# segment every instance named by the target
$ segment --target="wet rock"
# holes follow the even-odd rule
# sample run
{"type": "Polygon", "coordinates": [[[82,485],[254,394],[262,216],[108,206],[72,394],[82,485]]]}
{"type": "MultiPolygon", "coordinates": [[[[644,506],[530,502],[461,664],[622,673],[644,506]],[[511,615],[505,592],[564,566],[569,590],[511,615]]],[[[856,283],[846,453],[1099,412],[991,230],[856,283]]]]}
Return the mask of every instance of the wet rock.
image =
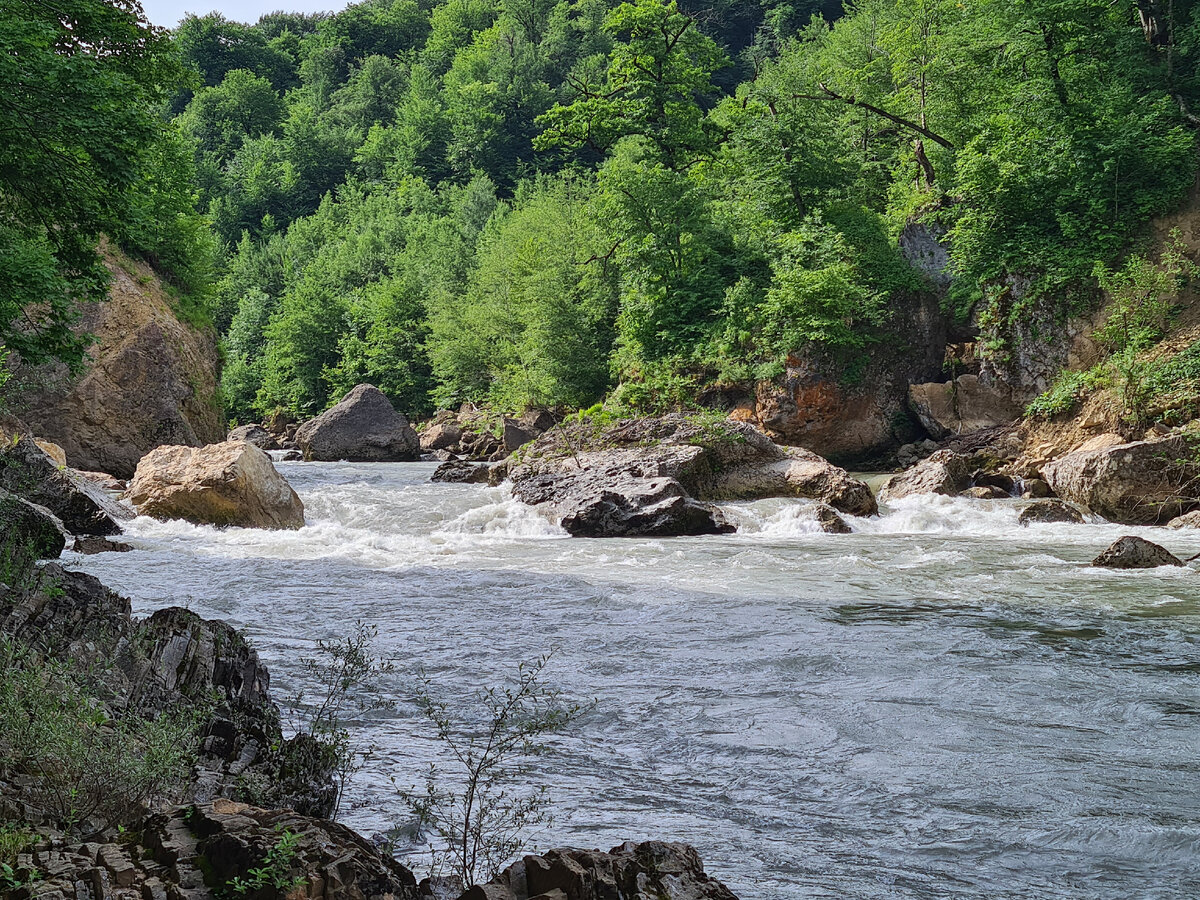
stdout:
{"type": "Polygon", "coordinates": [[[703,864],[695,849],[685,844],[648,841],[641,843],[628,842],[607,852],[576,850],[553,850],[542,856],[528,856],[511,866],[489,883],[475,886],[462,896],[462,900],[621,900],[738,900],[725,885],[704,872],[703,864]]]}
{"type": "Polygon", "coordinates": [[[1023,410],[1012,400],[1011,391],[1004,387],[985,384],[975,375],[966,374],[951,382],[915,384],[909,388],[909,400],[920,421],[933,437],[940,439],[953,435],[966,434],[1009,424],[1021,416],[1023,410]]]}
{"type": "Polygon", "coordinates": [[[227,442],[202,448],[161,447],[142,458],[127,495],[141,514],[164,520],[181,519],[198,524],[274,529],[298,529],[304,525],[304,507],[294,490],[276,470],[269,456],[253,445],[240,442],[227,442]]]}
{"type": "Polygon", "coordinates": [[[1054,499],[1043,499],[1031,504],[1022,511],[1018,519],[1020,525],[1064,523],[1075,524],[1083,524],[1085,520],[1082,514],[1074,507],[1060,500],[1054,499]]]}
{"type": "Polygon", "coordinates": [[[993,500],[1004,500],[1011,499],[1011,495],[1007,492],[995,486],[972,486],[961,492],[961,496],[972,499],[993,500]]]}
{"type": "Polygon", "coordinates": [[[1044,466],[1042,470],[1045,479],[1059,497],[1081,505],[1110,521],[1134,525],[1165,524],[1200,505],[1195,498],[1200,495],[1200,463],[1186,436],[1174,435],[1161,440],[1133,442],[1095,448],[1086,446],[1044,466]]]}
{"type": "Polygon", "coordinates": [[[71,551],[85,555],[95,555],[108,552],[130,552],[135,548],[131,545],[99,536],[85,536],[75,538],[71,547],[71,551]]]}
{"type": "Polygon", "coordinates": [[[284,462],[298,462],[304,460],[303,453],[298,449],[293,448],[281,450],[277,461],[284,462]]]}
{"type": "Polygon", "coordinates": [[[822,503],[817,506],[816,517],[818,524],[823,532],[829,534],[847,534],[852,533],[852,529],[838,513],[835,509],[827,504],[822,503]]]}
{"type": "Polygon", "coordinates": [[[463,436],[463,431],[457,424],[451,423],[433,424],[420,435],[420,448],[425,452],[443,451],[449,450],[457,445],[463,436]]]}
{"type": "Polygon", "coordinates": [[[659,537],[725,534],[735,530],[715,508],[691,499],[679,483],[671,478],[611,480],[597,482],[585,473],[566,485],[560,483],[555,486],[555,507],[562,513],[561,524],[573,537],[659,537]]]}
{"type": "Polygon", "coordinates": [[[449,461],[439,466],[431,477],[431,481],[442,483],[453,483],[486,484],[489,480],[489,467],[485,464],[462,461],[449,461]]]}
{"type": "Polygon", "coordinates": [[[1118,540],[1093,561],[1093,566],[1117,569],[1143,569],[1167,566],[1183,567],[1183,562],[1161,546],[1136,536],[1126,536],[1118,540]]]}
{"type": "Polygon", "coordinates": [[[120,521],[132,518],[132,512],[108,496],[99,488],[69,470],[60,468],[30,438],[22,437],[0,452],[0,487],[32,503],[45,507],[58,518],[69,533],[77,535],[112,535],[121,533],[120,521]]]}
{"type": "Polygon", "coordinates": [[[886,502],[894,501],[908,496],[922,494],[939,494],[947,496],[957,496],[970,486],[975,468],[973,457],[948,450],[940,450],[910,469],[891,478],[880,492],[880,500],[886,502]]]}
{"type": "Polygon", "coordinates": [[[1166,526],[1173,529],[1195,529],[1200,528],[1200,510],[1196,510],[1174,519],[1166,526]]]}
{"type": "Polygon", "coordinates": [[[337,405],[301,426],[296,432],[295,439],[307,461],[333,461],[344,460],[356,462],[410,461],[420,459],[420,444],[418,436],[405,417],[395,411],[387,397],[375,386],[363,384],[355,387],[337,405]]]}
{"type": "Polygon", "coordinates": [[[262,450],[274,449],[276,445],[274,436],[260,424],[248,424],[233,429],[228,433],[227,441],[241,441],[252,444],[262,450]]]}
{"type": "Polygon", "coordinates": [[[1002,497],[1012,497],[1016,491],[1016,483],[1011,476],[999,473],[980,471],[972,475],[972,487],[988,488],[999,492],[1002,497]]]}

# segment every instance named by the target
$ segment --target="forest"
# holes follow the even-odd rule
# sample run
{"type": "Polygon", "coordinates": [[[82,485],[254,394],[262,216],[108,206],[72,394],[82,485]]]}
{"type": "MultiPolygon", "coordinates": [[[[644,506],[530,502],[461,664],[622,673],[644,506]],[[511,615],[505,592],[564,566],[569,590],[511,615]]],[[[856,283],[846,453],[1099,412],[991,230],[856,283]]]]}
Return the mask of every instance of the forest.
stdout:
{"type": "Polygon", "coordinates": [[[1200,3],[1118,0],[760,0],[366,0],[335,14],[270,13],[253,25],[193,14],[171,32],[149,26],[136,0],[2,1],[0,79],[19,88],[0,98],[0,342],[25,361],[81,360],[87,339],[71,327],[79,302],[104,294],[105,278],[96,249],[103,236],[155,267],[170,284],[182,313],[221,335],[226,417],[251,422],[280,409],[310,417],[362,381],[377,385],[411,418],[469,402],[501,409],[611,407],[647,411],[698,405],[716,389],[778,376],[790,353],[821,352],[851,381],[891,320],[896,299],[924,288],[897,248],[899,231],[917,221],[946,234],[954,277],[945,312],[959,320],[1021,315],[1029,303],[1051,300],[1064,316],[1098,302],[1100,277],[1141,241],[1147,221],[1179,204],[1195,181],[1200,3]],[[1014,277],[1030,282],[1020,303],[1005,302],[1014,277]]]}

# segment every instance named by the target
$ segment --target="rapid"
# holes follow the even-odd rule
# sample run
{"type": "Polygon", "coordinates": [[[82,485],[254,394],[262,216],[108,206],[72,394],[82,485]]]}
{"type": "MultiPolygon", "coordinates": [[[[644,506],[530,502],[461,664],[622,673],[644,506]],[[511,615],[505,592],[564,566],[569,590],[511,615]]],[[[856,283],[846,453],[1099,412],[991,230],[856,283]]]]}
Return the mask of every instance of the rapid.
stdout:
{"type": "Polygon", "coordinates": [[[135,615],[176,604],[243,628],[271,669],[276,696],[304,689],[301,661],[319,639],[337,639],[358,619],[378,627],[377,649],[398,659],[394,707],[354,722],[355,737],[377,749],[350,787],[344,822],[370,835],[404,817],[393,786],[419,783],[439,749],[412,698],[417,672],[424,670],[452,709],[482,686],[499,683],[521,663],[555,650],[546,677],[569,698],[598,701],[533,767],[553,800],[554,822],[535,836],[537,846],[610,847],[626,839],[680,840],[695,844],[712,872],[744,900],[811,898],[1180,898],[1200,896],[1200,575],[1193,568],[1119,572],[1089,568],[1088,561],[1123,534],[1141,534],[1185,558],[1200,552],[1200,533],[1091,524],[1017,526],[1020,504],[925,496],[901,500],[874,519],[851,519],[853,535],[824,535],[805,501],[776,500],[724,506],[740,532],[716,538],[572,540],[547,517],[511,499],[505,488],[429,483],[432,464],[280,464],[305,503],[308,525],[298,532],[224,530],[137,518],[125,539],[139,550],[69,560],[133,599],[135,615]]]}

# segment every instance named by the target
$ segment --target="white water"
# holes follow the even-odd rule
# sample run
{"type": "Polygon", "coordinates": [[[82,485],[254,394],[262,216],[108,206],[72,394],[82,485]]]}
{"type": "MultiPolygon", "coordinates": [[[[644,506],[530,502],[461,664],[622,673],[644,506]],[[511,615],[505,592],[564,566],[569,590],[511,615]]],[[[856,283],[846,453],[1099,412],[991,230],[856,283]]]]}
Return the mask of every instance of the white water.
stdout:
{"type": "Polygon", "coordinates": [[[397,708],[358,727],[381,751],[354,783],[347,823],[370,833],[401,815],[389,776],[406,786],[421,778],[436,748],[410,699],[412,678],[423,667],[453,705],[524,661],[557,647],[549,676],[569,696],[600,704],[534,764],[554,799],[556,821],[536,842],[606,848],[630,837],[688,840],[743,900],[823,897],[1156,898],[1200,896],[1200,573],[1188,568],[1122,573],[1092,569],[1086,562],[1123,533],[1140,533],[1185,557],[1200,552],[1197,534],[1094,524],[1018,527],[1019,504],[930,497],[909,498],[842,537],[818,533],[807,502],[775,500],[725,507],[740,531],[732,536],[659,540],[576,540],[499,488],[429,484],[430,465],[280,465],[306,502],[308,525],[299,532],[226,531],[139,519],[130,528],[138,552],[73,560],[134,600],[137,613],[176,603],[245,628],[271,667],[280,694],[297,689],[298,657],[360,618],[379,626],[380,648],[401,658],[397,708]]]}

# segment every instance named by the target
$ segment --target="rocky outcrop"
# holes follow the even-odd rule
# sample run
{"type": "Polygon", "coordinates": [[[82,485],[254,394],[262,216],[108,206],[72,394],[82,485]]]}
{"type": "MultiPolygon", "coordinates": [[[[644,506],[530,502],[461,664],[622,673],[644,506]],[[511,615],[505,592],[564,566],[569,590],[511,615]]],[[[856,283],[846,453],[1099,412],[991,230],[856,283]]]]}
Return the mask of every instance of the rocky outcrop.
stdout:
{"type": "Polygon", "coordinates": [[[1167,527],[1179,530],[1200,528],[1200,510],[1196,510],[1176,518],[1169,522],[1167,527]]]}
{"type": "Polygon", "coordinates": [[[78,328],[97,337],[82,373],[73,374],[62,365],[41,368],[31,380],[45,387],[23,396],[18,413],[38,436],[60,445],[74,467],[130,478],[143,454],[163,444],[197,445],[221,440],[223,433],[217,378],[219,361],[215,335],[210,328],[198,328],[181,322],[159,280],[149,268],[107,248],[104,259],[112,277],[107,302],[85,305],[78,328]]]}
{"type": "Polygon", "coordinates": [[[38,560],[59,558],[64,549],[66,540],[61,523],[49,510],[26,501],[4,490],[0,490],[0,582],[13,586],[26,579],[38,560]]]}
{"type": "Polygon", "coordinates": [[[939,450],[910,469],[891,478],[880,492],[880,501],[891,502],[908,496],[920,494],[939,494],[947,496],[957,496],[971,486],[975,463],[972,457],[949,450],[939,450]]]}
{"type": "Polygon", "coordinates": [[[737,900],[736,896],[723,884],[705,873],[701,859],[694,848],[685,844],[648,841],[641,843],[628,842],[609,851],[553,850],[542,856],[527,856],[507,869],[491,882],[476,886],[463,895],[462,900],[620,900],[737,900]]]}
{"type": "Polygon", "coordinates": [[[1117,569],[1143,569],[1167,566],[1183,567],[1183,562],[1161,546],[1136,536],[1127,536],[1118,540],[1093,561],[1092,566],[1117,569]]]}
{"type": "Polygon", "coordinates": [[[966,374],[950,382],[940,383],[914,384],[909,389],[910,402],[920,421],[934,438],[939,439],[952,435],[969,433],[1010,424],[1022,415],[1022,410],[1012,399],[1011,392],[1006,387],[984,384],[976,375],[966,374]]]}
{"type": "Polygon", "coordinates": [[[263,450],[277,449],[275,437],[260,424],[248,424],[232,429],[227,436],[227,441],[240,441],[249,443],[263,450]]]}
{"type": "Polygon", "coordinates": [[[1032,503],[1022,511],[1018,518],[1019,525],[1026,526],[1037,524],[1054,524],[1058,523],[1077,524],[1083,524],[1085,519],[1078,509],[1060,500],[1050,499],[1043,499],[1032,503]]]}
{"type": "Polygon", "coordinates": [[[294,490],[276,470],[269,456],[255,446],[242,442],[227,442],[199,448],[162,447],[147,455],[139,464],[127,495],[140,514],[163,520],[182,519],[198,524],[271,529],[297,529],[304,525],[304,507],[294,490]]]}
{"type": "Polygon", "coordinates": [[[1091,449],[1086,446],[1044,466],[1042,470],[1045,479],[1059,497],[1081,505],[1110,521],[1134,525],[1164,524],[1200,506],[1200,464],[1194,446],[1187,436],[1178,434],[1160,440],[1125,443],[1091,449]]]}
{"type": "Polygon", "coordinates": [[[296,431],[295,438],[307,461],[385,462],[417,460],[421,454],[418,436],[405,417],[395,411],[387,397],[377,387],[363,384],[354,388],[335,406],[316,418],[305,423],[296,431]]]}
{"type": "Polygon", "coordinates": [[[57,517],[68,532],[74,535],[112,535],[122,533],[120,522],[133,518],[131,511],[105,494],[103,490],[68,469],[62,469],[41,450],[31,438],[22,437],[0,451],[0,488],[47,509],[57,517]]]}

